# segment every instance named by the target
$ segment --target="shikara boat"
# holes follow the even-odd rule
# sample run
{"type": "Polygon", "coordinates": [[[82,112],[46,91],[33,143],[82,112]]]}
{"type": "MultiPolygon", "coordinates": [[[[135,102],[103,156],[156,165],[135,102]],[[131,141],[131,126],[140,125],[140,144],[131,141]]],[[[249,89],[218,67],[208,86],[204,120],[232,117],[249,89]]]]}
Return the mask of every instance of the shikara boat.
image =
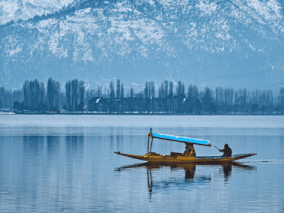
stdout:
{"type": "Polygon", "coordinates": [[[171,141],[194,145],[211,146],[211,144],[209,140],[200,139],[196,139],[192,138],[176,136],[161,134],[152,132],[152,127],[148,136],[148,141],[147,152],[145,155],[141,155],[127,154],[119,152],[114,152],[116,154],[136,159],[146,161],[150,163],[167,164],[187,163],[210,164],[228,163],[255,155],[257,153],[241,154],[237,154],[230,157],[214,156],[197,156],[199,157],[191,156],[186,156],[181,153],[173,152],[169,155],[161,155],[152,151],[153,138],[171,141]]]}

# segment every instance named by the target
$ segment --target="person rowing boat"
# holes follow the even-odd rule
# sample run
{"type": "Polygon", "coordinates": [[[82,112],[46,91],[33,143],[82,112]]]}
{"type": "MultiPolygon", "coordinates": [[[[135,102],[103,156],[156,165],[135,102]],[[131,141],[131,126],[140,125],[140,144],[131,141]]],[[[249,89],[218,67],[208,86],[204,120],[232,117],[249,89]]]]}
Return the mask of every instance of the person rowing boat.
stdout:
{"type": "Polygon", "coordinates": [[[219,150],[219,151],[225,153],[220,157],[231,157],[232,155],[232,149],[227,145],[229,144],[225,144],[224,147],[225,148],[221,150],[219,149],[215,146],[213,146],[219,150]]]}

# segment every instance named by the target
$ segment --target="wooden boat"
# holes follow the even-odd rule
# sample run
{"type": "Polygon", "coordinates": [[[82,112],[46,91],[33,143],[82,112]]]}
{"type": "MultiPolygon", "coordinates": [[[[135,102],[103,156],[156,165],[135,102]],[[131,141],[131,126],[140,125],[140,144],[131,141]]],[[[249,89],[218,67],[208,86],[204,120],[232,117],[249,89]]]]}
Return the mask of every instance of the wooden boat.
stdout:
{"type": "Polygon", "coordinates": [[[136,159],[146,161],[153,163],[163,164],[190,163],[207,164],[226,163],[231,162],[252,156],[257,154],[256,153],[242,154],[237,154],[230,157],[214,156],[201,156],[197,157],[193,156],[186,156],[181,153],[173,152],[169,155],[161,155],[152,151],[152,146],[154,138],[166,140],[188,144],[194,145],[211,146],[211,144],[209,140],[200,139],[196,139],[192,138],[176,136],[161,134],[152,132],[152,127],[148,136],[148,140],[147,153],[144,155],[139,155],[127,154],[118,152],[114,152],[116,154],[136,159]]]}

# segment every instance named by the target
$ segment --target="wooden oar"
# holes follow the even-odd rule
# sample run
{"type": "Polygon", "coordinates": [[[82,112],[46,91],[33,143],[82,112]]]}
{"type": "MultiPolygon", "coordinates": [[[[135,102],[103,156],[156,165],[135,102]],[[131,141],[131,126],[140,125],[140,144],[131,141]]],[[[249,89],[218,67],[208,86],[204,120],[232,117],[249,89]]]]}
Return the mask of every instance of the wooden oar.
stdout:
{"type": "Polygon", "coordinates": [[[214,147],[220,151],[220,149],[215,146],[214,147]]]}

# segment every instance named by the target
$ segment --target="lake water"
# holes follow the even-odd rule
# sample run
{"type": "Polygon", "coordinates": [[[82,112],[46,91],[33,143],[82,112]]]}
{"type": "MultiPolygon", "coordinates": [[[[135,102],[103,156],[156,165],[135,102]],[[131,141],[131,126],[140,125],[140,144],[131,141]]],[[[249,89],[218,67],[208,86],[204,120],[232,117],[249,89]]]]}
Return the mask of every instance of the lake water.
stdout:
{"type": "MultiPolygon", "coordinates": [[[[284,116],[178,116],[86,115],[0,115],[0,212],[96,212],[100,211],[111,212],[284,212],[284,116]],[[151,126],[155,132],[206,139],[210,140],[212,144],[220,148],[227,142],[232,149],[234,154],[247,153],[257,153],[256,156],[240,160],[241,165],[224,166],[218,165],[187,165],[180,167],[163,166],[154,168],[143,164],[143,162],[114,154],[114,150],[134,154],[145,154],[147,147],[147,134],[151,126]]],[[[154,140],[153,151],[163,154],[168,154],[172,151],[177,152],[183,152],[185,144],[158,140],[154,140]]],[[[222,155],[214,148],[195,146],[197,156],[222,155]]]]}

